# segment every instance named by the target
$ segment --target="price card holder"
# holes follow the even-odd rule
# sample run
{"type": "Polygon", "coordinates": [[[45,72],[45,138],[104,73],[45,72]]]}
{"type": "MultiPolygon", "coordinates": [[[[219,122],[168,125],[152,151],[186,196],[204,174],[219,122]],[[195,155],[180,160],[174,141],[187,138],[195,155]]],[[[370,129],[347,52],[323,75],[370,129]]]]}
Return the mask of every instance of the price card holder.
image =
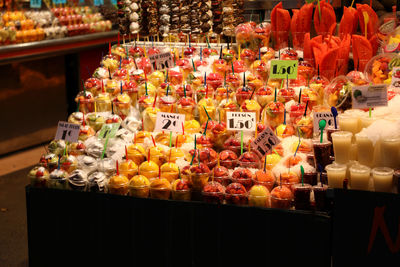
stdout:
{"type": "Polygon", "coordinates": [[[104,139],[116,137],[115,136],[120,126],[120,123],[114,123],[112,124],[104,124],[101,129],[98,136],[100,139],[104,139]]]}
{"type": "Polygon", "coordinates": [[[78,124],[74,124],[62,121],[61,120],[58,124],[57,132],[56,133],[55,140],[62,140],[70,142],[77,142],[79,135],[80,129],[80,125],[78,124]]]}
{"type": "Polygon", "coordinates": [[[42,1],[40,0],[30,0],[30,7],[33,8],[41,8],[42,4],[42,1]]]}
{"type": "Polygon", "coordinates": [[[263,156],[270,151],[277,145],[280,143],[280,139],[274,134],[273,130],[269,127],[267,127],[264,131],[260,133],[257,137],[251,144],[252,149],[258,153],[262,156],[263,156]]]}
{"type": "Polygon", "coordinates": [[[238,131],[255,131],[256,123],[256,113],[254,112],[227,112],[227,130],[238,131]]]}
{"type": "Polygon", "coordinates": [[[79,0],[80,5],[81,4],[85,4],[85,0],[79,0]]]}
{"type": "Polygon", "coordinates": [[[60,4],[61,3],[60,0],[52,0],[53,4],[56,5],[60,4]]]}
{"type": "Polygon", "coordinates": [[[353,108],[364,109],[382,106],[387,106],[388,104],[387,87],[384,83],[380,85],[373,85],[357,86],[352,88],[352,100],[353,108]]]}
{"type": "Polygon", "coordinates": [[[182,125],[185,121],[185,115],[183,114],[172,113],[158,112],[157,115],[155,129],[153,130],[158,131],[164,131],[179,132],[183,132],[182,125]]]}
{"type": "Polygon", "coordinates": [[[111,4],[113,5],[117,5],[117,0],[111,0],[111,4]]]}
{"type": "Polygon", "coordinates": [[[285,78],[292,79],[297,79],[298,65],[298,61],[296,60],[271,60],[270,74],[270,78],[275,79],[287,79],[285,78]]]}
{"type": "Polygon", "coordinates": [[[153,72],[154,71],[167,69],[173,66],[173,60],[172,56],[170,52],[164,52],[166,53],[162,53],[148,56],[151,63],[153,72]]]}
{"type": "MultiPolygon", "coordinates": [[[[328,111],[324,112],[314,112],[313,115],[313,126],[314,134],[319,135],[320,133],[319,127],[319,123],[321,120],[325,120],[326,121],[326,125],[325,130],[328,128],[333,127],[335,126],[334,122],[334,118],[332,113],[328,111]]],[[[337,123],[338,126],[338,117],[336,117],[337,123]]]]}

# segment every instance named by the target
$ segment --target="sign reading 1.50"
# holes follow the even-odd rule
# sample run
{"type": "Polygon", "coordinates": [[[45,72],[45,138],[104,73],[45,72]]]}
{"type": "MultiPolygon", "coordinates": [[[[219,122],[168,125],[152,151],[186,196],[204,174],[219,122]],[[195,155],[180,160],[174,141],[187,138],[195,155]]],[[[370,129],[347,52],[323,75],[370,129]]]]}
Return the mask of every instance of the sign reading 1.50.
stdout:
{"type": "Polygon", "coordinates": [[[256,123],[256,113],[254,112],[227,112],[227,128],[228,130],[239,131],[255,131],[256,123]]]}
{"type": "Polygon", "coordinates": [[[271,60],[270,77],[270,78],[275,79],[287,79],[285,78],[292,79],[297,79],[298,60],[271,60]]]}

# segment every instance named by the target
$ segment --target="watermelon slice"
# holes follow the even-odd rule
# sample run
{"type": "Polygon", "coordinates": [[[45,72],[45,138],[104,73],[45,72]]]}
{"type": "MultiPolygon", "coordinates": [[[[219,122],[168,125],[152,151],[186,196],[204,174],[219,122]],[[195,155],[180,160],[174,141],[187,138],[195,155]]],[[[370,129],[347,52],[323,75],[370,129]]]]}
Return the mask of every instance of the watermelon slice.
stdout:
{"type": "Polygon", "coordinates": [[[309,32],[305,34],[304,39],[304,43],[303,58],[314,66],[315,66],[315,63],[312,49],[311,45],[310,34],[309,32]]]}
{"type": "Polygon", "coordinates": [[[324,35],[328,34],[330,29],[331,29],[332,24],[336,24],[336,16],[333,8],[330,4],[325,2],[325,0],[321,1],[320,0],[321,17],[323,18],[321,22],[320,19],[318,5],[315,7],[314,16],[314,26],[316,30],[316,32],[320,35],[324,35]]]}
{"type": "Polygon", "coordinates": [[[290,28],[292,36],[293,42],[293,46],[295,47],[299,47],[301,43],[300,44],[300,40],[299,40],[301,35],[304,35],[301,30],[300,28],[299,21],[299,11],[298,9],[294,9],[292,10],[293,14],[291,21],[291,26],[290,28]]]}
{"type": "Polygon", "coordinates": [[[348,34],[344,36],[340,44],[340,48],[338,56],[337,65],[337,75],[346,75],[348,71],[348,65],[350,48],[351,40],[351,36],[348,34]]]}
{"type": "Polygon", "coordinates": [[[342,38],[346,36],[348,34],[352,35],[355,31],[356,30],[354,24],[357,25],[358,17],[357,13],[354,13],[354,12],[350,10],[352,9],[356,12],[357,12],[354,8],[347,8],[345,5],[344,9],[343,14],[339,27],[339,34],[340,38],[342,38]]]}
{"type": "Polygon", "coordinates": [[[377,15],[375,12],[369,5],[365,4],[356,4],[358,16],[359,21],[361,29],[361,33],[364,34],[366,25],[365,25],[363,12],[367,13],[369,17],[369,20],[367,26],[367,38],[371,38],[372,36],[376,34],[379,20],[377,15]]]}
{"type": "Polygon", "coordinates": [[[376,55],[379,47],[379,43],[378,40],[377,35],[373,35],[369,40],[370,43],[373,50],[373,55],[376,55]]]}
{"type": "Polygon", "coordinates": [[[373,55],[373,50],[371,44],[368,39],[367,40],[364,36],[358,35],[354,35],[352,36],[353,56],[354,64],[358,64],[358,69],[356,70],[363,71],[364,71],[366,65],[373,55]]]}
{"type": "Polygon", "coordinates": [[[271,14],[271,23],[272,31],[276,31],[276,27],[277,23],[276,18],[277,18],[276,13],[277,9],[282,8],[283,8],[282,2],[280,2],[272,9],[271,14]]]}
{"type": "Polygon", "coordinates": [[[322,56],[319,64],[320,68],[320,73],[321,75],[327,77],[325,78],[331,79],[333,78],[335,74],[336,68],[337,59],[340,48],[338,46],[337,48],[331,49],[326,53],[322,56]]]}
{"type": "Polygon", "coordinates": [[[311,24],[313,12],[313,9],[314,7],[312,3],[307,3],[309,4],[305,4],[300,8],[299,13],[298,21],[300,30],[305,33],[310,32],[311,28],[311,24]]]}

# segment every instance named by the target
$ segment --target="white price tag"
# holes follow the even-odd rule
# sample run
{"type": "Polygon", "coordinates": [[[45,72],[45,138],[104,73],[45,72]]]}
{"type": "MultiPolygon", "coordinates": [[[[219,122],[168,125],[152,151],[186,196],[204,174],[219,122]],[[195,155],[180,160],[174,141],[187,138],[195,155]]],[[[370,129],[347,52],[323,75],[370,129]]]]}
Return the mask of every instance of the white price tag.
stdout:
{"type": "MultiPolygon", "coordinates": [[[[334,122],[334,118],[333,114],[329,111],[325,111],[327,112],[314,112],[313,115],[313,129],[315,134],[319,135],[320,133],[319,126],[319,122],[323,120],[327,121],[326,122],[326,125],[325,130],[328,128],[333,127],[335,126],[334,122]]],[[[337,123],[338,126],[338,117],[336,117],[337,123]]]]}
{"type": "Polygon", "coordinates": [[[277,145],[280,143],[280,139],[274,134],[273,130],[269,127],[267,127],[264,131],[260,133],[257,137],[251,144],[253,150],[258,152],[261,156],[263,156],[270,151],[277,145]]]}
{"type": "Polygon", "coordinates": [[[80,125],[78,124],[74,124],[62,121],[61,120],[58,124],[57,132],[56,133],[55,140],[62,140],[70,142],[77,142],[79,135],[80,129],[80,125]]]}
{"type": "Polygon", "coordinates": [[[381,106],[387,106],[388,104],[387,87],[384,83],[380,85],[373,85],[357,86],[352,88],[352,98],[353,108],[363,109],[381,106]]]}
{"type": "Polygon", "coordinates": [[[173,60],[172,55],[170,52],[166,52],[164,53],[156,54],[148,56],[152,66],[152,71],[167,69],[173,66],[173,60]]]}
{"type": "Polygon", "coordinates": [[[254,112],[227,112],[227,130],[240,131],[255,131],[256,123],[256,113],[254,112]]]}
{"type": "Polygon", "coordinates": [[[157,115],[155,129],[153,130],[158,131],[166,131],[179,132],[183,132],[182,126],[185,121],[185,115],[183,114],[172,113],[158,112],[157,115]]]}

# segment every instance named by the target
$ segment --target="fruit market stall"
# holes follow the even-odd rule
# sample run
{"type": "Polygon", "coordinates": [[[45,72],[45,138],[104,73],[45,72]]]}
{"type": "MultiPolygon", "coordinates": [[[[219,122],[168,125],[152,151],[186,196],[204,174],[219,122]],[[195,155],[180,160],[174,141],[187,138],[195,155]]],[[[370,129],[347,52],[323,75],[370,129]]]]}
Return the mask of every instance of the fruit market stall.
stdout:
{"type": "MultiPolygon", "coordinates": [[[[396,196],[400,163],[400,91],[398,87],[400,60],[395,51],[400,48],[396,27],[387,32],[389,25],[397,25],[397,17],[392,13],[385,19],[380,19],[369,5],[361,4],[343,8],[343,17],[337,18],[333,6],[325,1],[305,4],[298,9],[288,10],[280,2],[271,10],[271,22],[246,22],[231,24],[229,14],[240,5],[227,1],[196,2],[195,6],[185,2],[162,1],[161,6],[135,1],[119,1],[118,5],[120,33],[123,40],[109,47],[88,79],[84,80],[74,99],[75,107],[66,120],[59,120],[54,138],[28,176],[31,186],[27,187],[28,213],[31,223],[30,242],[37,244],[39,233],[47,235],[51,244],[58,243],[60,235],[65,234],[74,239],[74,233],[87,233],[87,229],[70,224],[68,231],[60,233],[64,222],[74,222],[79,215],[87,221],[96,220],[89,238],[99,238],[98,229],[107,230],[107,244],[118,244],[126,235],[120,229],[129,229],[123,245],[113,247],[114,253],[134,250],[139,263],[152,252],[147,246],[154,246],[164,256],[156,259],[158,265],[179,265],[171,249],[176,247],[183,252],[181,257],[195,265],[205,259],[202,238],[209,237],[213,231],[215,249],[207,249],[222,264],[254,261],[254,265],[266,259],[249,257],[251,251],[261,251],[278,256],[268,261],[285,265],[306,260],[309,265],[323,266],[331,264],[332,244],[330,237],[343,230],[343,217],[338,210],[344,198],[360,193],[366,196],[396,196]],[[59,223],[49,232],[40,227],[42,220],[33,207],[52,209],[53,203],[68,203],[57,214],[59,223]],[[205,12],[204,21],[193,20],[187,7],[205,12]],[[237,247],[236,239],[245,255],[239,259],[233,256],[237,247]],[[293,245],[293,257],[284,257],[284,252],[293,245]],[[143,17],[137,11],[139,7],[152,16],[143,17]],[[89,213],[82,215],[88,204],[95,206],[89,213]],[[164,16],[172,10],[180,11],[172,16],[164,16]],[[164,24],[157,24],[158,15],[163,18],[164,24]],[[254,238],[260,230],[261,239],[254,238]]],[[[32,258],[38,261],[37,254],[31,246],[32,258]]],[[[348,237],[357,237],[358,231],[348,237]]]]}

